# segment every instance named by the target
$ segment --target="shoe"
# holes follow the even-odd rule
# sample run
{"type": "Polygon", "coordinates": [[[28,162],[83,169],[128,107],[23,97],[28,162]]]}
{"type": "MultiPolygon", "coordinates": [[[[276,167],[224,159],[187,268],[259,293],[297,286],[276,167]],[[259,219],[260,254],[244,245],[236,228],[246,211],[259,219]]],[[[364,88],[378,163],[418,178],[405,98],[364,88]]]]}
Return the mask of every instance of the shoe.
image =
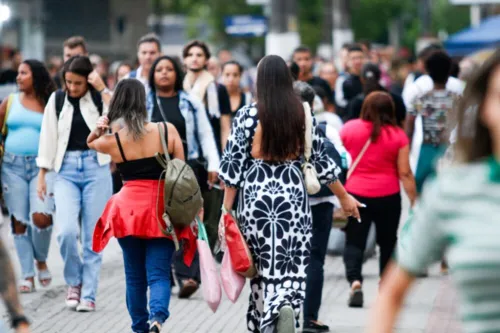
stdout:
{"type": "Polygon", "coordinates": [[[351,286],[350,296],[348,302],[348,306],[352,308],[361,308],[363,307],[364,299],[361,283],[359,281],[355,281],[351,286]]]}
{"type": "Polygon", "coordinates": [[[70,309],[76,309],[80,303],[81,291],[81,285],[79,286],[70,286],[68,289],[66,298],[65,302],[67,307],[70,309]]]}
{"type": "Polygon", "coordinates": [[[95,303],[91,301],[87,301],[83,300],[85,301],[81,301],[79,305],[77,306],[76,311],[79,312],[94,312],[96,309],[95,303]]]}
{"type": "Polygon", "coordinates": [[[317,333],[330,332],[330,330],[329,326],[319,323],[320,322],[310,320],[310,321],[304,323],[302,332],[305,333],[317,333]]]}
{"type": "Polygon", "coordinates": [[[281,308],[279,312],[279,316],[276,327],[277,329],[276,333],[294,333],[296,332],[295,321],[295,313],[292,307],[288,305],[286,305],[281,308]]]}
{"type": "Polygon", "coordinates": [[[161,331],[161,325],[157,322],[156,321],[150,324],[150,326],[149,333],[160,333],[161,331]]]}
{"type": "Polygon", "coordinates": [[[189,279],[190,280],[183,281],[181,289],[180,289],[178,297],[181,299],[186,299],[190,297],[198,290],[199,286],[199,285],[196,281],[189,279]]]}

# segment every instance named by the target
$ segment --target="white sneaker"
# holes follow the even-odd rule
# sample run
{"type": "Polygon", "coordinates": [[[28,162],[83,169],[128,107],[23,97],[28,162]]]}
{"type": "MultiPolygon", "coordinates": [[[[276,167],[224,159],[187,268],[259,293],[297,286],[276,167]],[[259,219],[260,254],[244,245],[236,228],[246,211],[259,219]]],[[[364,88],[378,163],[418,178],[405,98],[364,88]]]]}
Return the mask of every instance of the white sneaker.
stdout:
{"type": "Polygon", "coordinates": [[[277,329],[277,333],[295,333],[296,331],[295,320],[295,313],[292,307],[287,305],[285,306],[284,306],[280,309],[279,316],[276,327],[277,329]]]}
{"type": "Polygon", "coordinates": [[[80,303],[81,291],[81,286],[70,286],[68,289],[66,298],[65,303],[68,308],[73,310],[77,308],[80,303]]]}
{"type": "Polygon", "coordinates": [[[76,311],[79,312],[94,312],[96,308],[95,303],[90,301],[81,301],[79,305],[77,306],[76,311]]]}

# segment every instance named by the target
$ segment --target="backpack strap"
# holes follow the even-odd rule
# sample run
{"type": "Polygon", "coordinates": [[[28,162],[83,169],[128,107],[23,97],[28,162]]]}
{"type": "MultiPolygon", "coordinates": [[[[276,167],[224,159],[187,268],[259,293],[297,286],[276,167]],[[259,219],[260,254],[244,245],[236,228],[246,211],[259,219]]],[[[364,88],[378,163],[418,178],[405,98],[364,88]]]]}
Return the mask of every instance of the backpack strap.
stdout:
{"type": "Polygon", "coordinates": [[[94,104],[97,108],[100,116],[102,116],[103,110],[103,102],[102,97],[100,93],[94,90],[91,90],[91,97],[94,104]]]}
{"type": "Polygon", "coordinates": [[[170,160],[170,157],[168,151],[167,139],[165,138],[168,138],[168,131],[165,123],[157,123],[158,131],[159,131],[162,148],[164,152],[164,158],[160,153],[156,153],[155,156],[160,165],[165,168],[170,160]]]}
{"type": "Polygon", "coordinates": [[[7,121],[9,113],[10,110],[14,99],[14,94],[9,94],[7,101],[6,110],[5,112],[3,124],[1,132],[3,138],[5,138],[7,134],[7,121]]]}
{"type": "Polygon", "coordinates": [[[59,119],[60,114],[62,111],[63,106],[64,104],[66,93],[62,89],[58,89],[55,94],[55,102],[56,114],[56,118],[59,119]]]}

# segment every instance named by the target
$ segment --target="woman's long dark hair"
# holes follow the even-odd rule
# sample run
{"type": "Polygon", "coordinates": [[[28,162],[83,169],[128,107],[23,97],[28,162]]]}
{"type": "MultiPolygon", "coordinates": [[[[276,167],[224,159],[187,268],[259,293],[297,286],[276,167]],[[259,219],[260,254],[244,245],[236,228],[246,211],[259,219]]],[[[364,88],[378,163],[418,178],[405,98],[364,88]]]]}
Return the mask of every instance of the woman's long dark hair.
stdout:
{"type": "MultiPolygon", "coordinates": [[[[62,75],[63,83],[66,80],[65,75],[66,73],[70,72],[87,78],[94,69],[92,64],[90,60],[87,56],[78,55],[72,57],[66,61],[63,67],[62,75]]],[[[87,84],[88,90],[94,91],[95,89],[91,84],[87,84]]]]}
{"type": "Polygon", "coordinates": [[[290,71],[285,62],[281,57],[274,55],[270,55],[263,58],[258,66],[257,81],[257,102],[258,116],[262,130],[262,139],[261,152],[264,157],[272,161],[284,161],[292,156],[302,153],[304,145],[305,117],[303,106],[298,96],[294,93],[292,77],[290,71]]]}
{"type": "Polygon", "coordinates": [[[146,108],[146,97],[144,87],[141,82],[136,79],[123,79],[118,84],[114,92],[109,108],[108,118],[110,123],[119,119],[122,119],[129,131],[133,136],[134,140],[140,139],[144,133],[144,125],[147,120],[148,116],[146,108]]]}
{"type": "Polygon", "coordinates": [[[375,142],[381,133],[382,127],[388,125],[397,126],[397,120],[395,114],[395,106],[391,95],[385,92],[376,91],[369,94],[365,99],[362,106],[361,119],[363,120],[373,122],[373,127],[371,137],[372,142],[375,142]]]}
{"type": "Polygon", "coordinates": [[[29,59],[22,62],[24,64],[30,67],[32,75],[33,89],[36,97],[44,107],[47,103],[51,94],[56,90],[56,86],[49,73],[47,69],[43,63],[37,60],[29,59]]]}
{"type": "Polygon", "coordinates": [[[371,93],[375,91],[385,91],[385,89],[381,86],[379,82],[381,78],[381,72],[379,66],[372,63],[368,63],[363,66],[362,70],[361,75],[363,82],[363,92],[366,97],[371,93]]]}
{"type": "Polygon", "coordinates": [[[156,91],[156,87],[154,79],[155,70],[160,61],[167,60],[171,62],[174,68],[176,75],[176,81],[174,85],[174,90],[177,92],[183,89],[183,76],[184,76],[180,62],[173,57],[165,55],[157,58],[153,64],[149,73],[149,86],[151,90],[155,95],[156,91]]]}
{"type": "Polygon", "coordinates": [[[469,81],[467,82],[463,97],[458,104],[458,125],[456,151],[458,159],[462,162],[467,163],[478,161],[493,154],[493,145],[490,131],[483,123],[480,116],[483,111],[484,105],[488,92],[492,77],[500,67],[500,50],[497,50],[494,54],[487,59],[477,71],[473,73],[469,81]]]}

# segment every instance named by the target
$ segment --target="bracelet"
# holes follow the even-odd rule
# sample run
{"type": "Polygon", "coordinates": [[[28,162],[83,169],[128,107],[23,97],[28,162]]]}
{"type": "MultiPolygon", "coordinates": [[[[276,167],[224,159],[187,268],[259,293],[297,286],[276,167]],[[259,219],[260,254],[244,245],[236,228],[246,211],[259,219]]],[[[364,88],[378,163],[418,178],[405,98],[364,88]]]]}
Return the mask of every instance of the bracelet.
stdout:
{"type": "Polygon", "coordinates": [[[30,325],[29,324],[29,322],[26,316],[22,315],[20,315],[12,318],[12,328],[16,329],[19,325],[24,324],[30,325]]]}
{"type": "Polygon", "coordinates": [[[222,205],[221,210],[223,214],[226,214],[230,212],[230,210],[227,210],[224,205],[222,205]]]}

